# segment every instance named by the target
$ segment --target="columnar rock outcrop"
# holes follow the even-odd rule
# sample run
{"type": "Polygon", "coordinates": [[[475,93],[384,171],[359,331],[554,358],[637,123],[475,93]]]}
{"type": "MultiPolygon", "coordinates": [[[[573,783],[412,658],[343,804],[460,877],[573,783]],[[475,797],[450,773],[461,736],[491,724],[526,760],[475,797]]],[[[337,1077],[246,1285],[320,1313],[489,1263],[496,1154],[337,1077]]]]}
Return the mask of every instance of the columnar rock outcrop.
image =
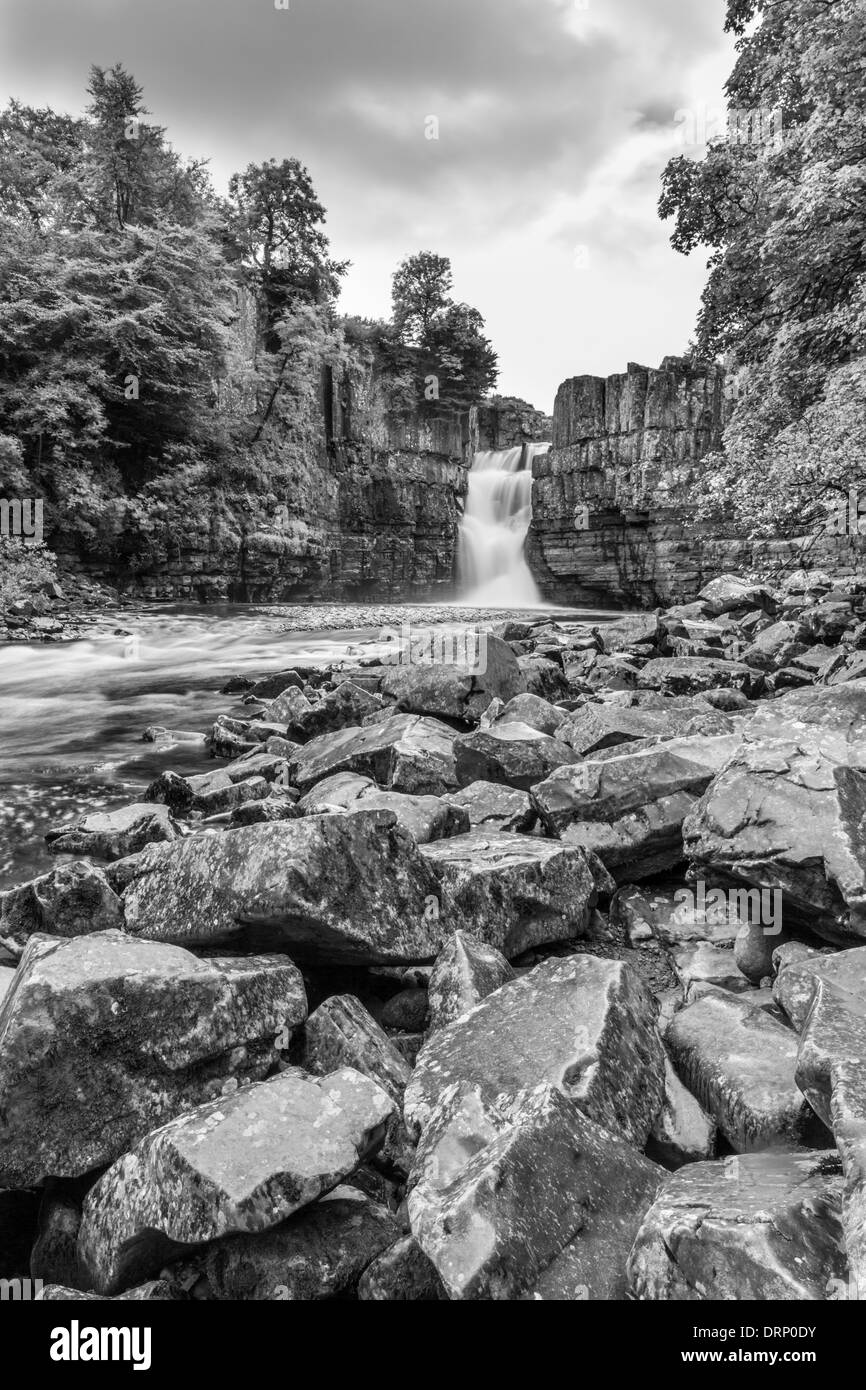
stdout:
{"type": "Polygon", "coordinates": [[[545,597],[556,602],[652,605],[693,601],[704,584],[718,574],[795,565],[801,548],[809,541],[808,564],[850,573],[864,553],[864,539],[798,537],[750,542],[730,524],[697,521],[690,487],[705,456],[718,449],[735,400],[736,382],[720,365],[693,366],[686,358],[666,357],[657,371],[630,362],[626,372],[606,378],[583,376],[568,379],[559,388],[555,402],[552,450],[533,461],[533,519],[527,542],[528,563],[545,597]]]}

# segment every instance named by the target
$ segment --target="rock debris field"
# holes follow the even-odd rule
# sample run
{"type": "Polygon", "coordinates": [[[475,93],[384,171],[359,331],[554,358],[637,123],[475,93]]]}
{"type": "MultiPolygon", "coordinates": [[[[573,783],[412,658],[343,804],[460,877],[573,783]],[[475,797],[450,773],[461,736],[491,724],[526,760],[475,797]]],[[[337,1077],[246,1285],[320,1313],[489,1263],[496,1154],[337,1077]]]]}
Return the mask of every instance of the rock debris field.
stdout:
{"type": "Polygon", "coordinates": [[[712,581],[695,603],[597,625],[544,618],[493,624],[481,670],[446,664],[379,664],[370,656],[228,683],[226,712],[208,734],[214,770],[185,775],[186,734],[151,728],[144,737],[177,751],[177,771],[163,772],[136,806],[89,815],[48,835],[54,869],[0,896],[0,1278],[40,1280],[39,1299],[244,1300],[826,1300],[866,1295],[866,583],[801,570],[773,589],[728,576],[712,581]]]}

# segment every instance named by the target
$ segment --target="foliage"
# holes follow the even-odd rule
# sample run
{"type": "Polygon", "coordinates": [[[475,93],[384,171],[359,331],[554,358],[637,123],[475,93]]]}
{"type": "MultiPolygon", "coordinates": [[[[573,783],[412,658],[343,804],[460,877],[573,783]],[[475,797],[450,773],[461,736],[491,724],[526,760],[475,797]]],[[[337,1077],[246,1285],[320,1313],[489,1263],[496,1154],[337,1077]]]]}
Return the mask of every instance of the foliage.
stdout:
{"type": "Polygon", "coordinates": [[[864,291],[866,284],[866,66],[866,11],[859,0],[728,0],[728,28],[738,35],[738,57],[726,89],[731,113],[750,113],[765,134],[781,119],[781,138],[713,141],[701,163],[679,156],[665,170],[659,212],[675,218],[672,244],[685,254],[704,244],[712,250],[693,352],[702,358],[725,354],[740,383],[739,399],[725,441],[727,463],[713,459],[706,478],[705,510],[718,506],[723,486],[728,486],[736,515],[760,531],[774,511],[781,522],[802,511],[807,477],[813,477],[815,506],[822,490],[854,483],[863,473],[863,456],[852,443],[861,436],[866,403],[862,370],[855,365],[866,350],[864,291]],[[834,411],[853,440],[844,462],[839,451],[840,430],[831,421],[834,411]]]}
{"type": "Polygon", "coordinates": [[[31,599],[38,594],[43,585],[57,578],[55,556],[42,544],[32,544],[15,537],[0,537],[0,613],[13,602],[31,599]]]}
{"type": "Polygon", "coordinates": [[[424,251],[406,259],[395,272],[392,283],[393,326],[396,338],[385,346],[392,359],[395,377],[415,380],[415,405],[425,400],[442,402],[452,408],[465,409],[480,399],[496,382],[498,375],[498,358],[484,332],[484,320],[480,313],[469,305],[453,302],[450,296],[453,280],[450,259],[424,251]],[[418,349],[415,354],[399,351],[400,346],[418,349]]]}

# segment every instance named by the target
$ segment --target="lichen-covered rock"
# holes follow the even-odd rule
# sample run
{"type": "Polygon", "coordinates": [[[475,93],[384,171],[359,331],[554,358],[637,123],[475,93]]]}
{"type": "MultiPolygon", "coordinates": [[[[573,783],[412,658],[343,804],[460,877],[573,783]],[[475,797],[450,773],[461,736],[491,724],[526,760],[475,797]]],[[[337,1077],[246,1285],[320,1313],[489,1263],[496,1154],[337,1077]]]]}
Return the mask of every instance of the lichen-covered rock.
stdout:
{"type": "Polygon", "coordinates": [[[714,989],[676,1015],[664,1037],[679,1076],[714,1120],[732,1147],[739,1153],[768,1149],[792,1149],[820,1141],[820,1131],[796,1083],[797,1036],[763,1010],[750,1004],[748,997],[714,989]]]}
{"type": "Polygon", "coordinates": [[[824,1300],[833,1279],[845,1279],[846,1271],[841,1215],[841,1183],[836,1156],[820,1152],[754,1154],[688,1165],[669,1178],[643,1222],[629,1260],[629,1284],[633,1296],[642,1300],[711,1301],[768,1300],[824,1300]]]}
{"type": "Polygon", "coordinates": [[[421,854],[439,878],[453,907],[454,922],[510,958],[532,947],[582,936],[598,894],[595,872],[581,849],[545,839],[509,834],[487,834],[476,832],[422,846],[421,854]]]}
{"type": "Polygon", "coordinates": [[[697,735],[712,736],[731,732],[731,722],[723,715],[696,701],[684,701],[662,698],[658,707],[647,704],[630,707],[601,703],[587,704],[573,712],[557,732],[557,737],[585,758],[600,750],[627,744],[635,740],[656,737],[667,739],[697,735]]]}
{"type": "Polygon", "coordinates": [[[291,1071],[181,1115],[147,1136],[100,1178],[85,1200],[79,1243],[80,1264],[97,1292],[113,1294],[157,1272],[166,1261],[223,1236],[267,1231],[333,1188],[380,1145],[395,1105],[379,1086],[349,1068],[319,1079],[291,1071]]]}
{"type": "Polygon", "coordinates": [[[866,769],[840,764],[824,754],[805,751],[799,742],[777,740],[770,743],[746,744],[716,777],[683,825],[683,839],[695,872],[783,892],[783,919],[786,925],[799,924],[834,942],[866,937],[866,840],[861,833],[866,811],[866,769]]]}
{"type": "MultiPolygon", "coordinates": [[[[289,739],[296,739],[302,743],[331,731],[351,726],[358,727],[384,709],[384,701],[376,694],[363,688],[352,680],[341,681],[336,689],[326,692],[314,705],[307,699],[303,708],[295,707],[286,721],[289,739]]],[[[266,720],[276,717],[265,709],[261,717],[266,720]]]]}
{"type": "Polygon", "coordinates": [[[46,833],[46,844],[50,853],[61,854],[87,855],[108,860],[114,860],[137,852],[150,843],[173,841],[178,837],[167,806],[142,804],[128,806],[105,812],[94,812],[75,823],[46,833]]]}
{"type": "Polygon", "coordinates": [[[445,1301],[448,1296],[435,1268],[411,1235],[405,1235],[374,1259],[360,1278],[357,1289],[358,1299],[362,1301],[445,1301]]]}
{"type": "Polygon", "coordinates": [[[365,727],[351,727],[327,733],[312,739],[297,752],[290,761],[289,776],[291,783],[305,791],[324,778],[339,772],[354,772],[370,776],[381,786],[400,792],[421,795],[441,795],[458,787],[453,752],[456,731],[438,720],[407,714],[398,714],[365,727]]]}
{"type": "Polygon", "coordinates": [[[466,811],[443,798],[432,796],[414,796],[380,789],[372,779],[353,773],[338,773],[318,783],[300,799],[299,807],[304,815],[338,814],[361,809],[393,811],[398,825],[412,835],[418,843],[426,843],[470,830],[469,816],[466,811]]]}
{"type": "Polygon", "coordinates": [[[371,1262],[400,1236],[400,1228],[395,1218],[387,1209],[356,1189],[343,1184],[272,1229],[255,1235],[236,1235],[215,1242],[201,1259],[203,1296],[218,1300],[245,1300],[310,1301],[335,1298],[354,1288],[371,1262]]]}
{"type": "Polygon", "coordinates": [[[527,791],[558,768],[580,762],[579,755],[558,739],[520,722],[496,723],[488,729],[480,729],[456,739],[454,749],[457,778],[462,787],[478,781],[496,782],[527,791]]]}
{"type": "Polygon", "coordinates": [[[687,695],[698,694],[705,690],[721,688],[734,688],[749,697],[759,695],[763,682],[763,674],[745,663],[702,656],[651,659],[641,670],[638,679],[639,688],[646,690],[657,690],[670,695],[687,695]]]}
{"type": "Polygon", "coordinates": [[[699,591],[698,598],[707,616],[714,617],[743,608],[759,608],[772,615],[776,610],[776,602],[769,590],[761,585],[749,582],[733,574],[724,574],[712,580],[699,591]]]}
{"type": "Polygon", "coordinates": [[[151,1129],[185,1108],[221,1094],[225,1086],[261,1078],[277,1062],[276,1041],[306,1018],[306,998],[300,973],[286,957],[198,958],[177,947],[135,940],[111,930],[65,942],[39,935],[31,939],[0,1012],[0,1185],[25,1186],[42,1182],[47,1176],[75,1176],[112,1161],[151,1129]]]}
{"type": "Polygon", "coordinates": [[[843,1063],[861,1067],[866,1066],[866,997],[850,993],[829,978],[818,976],[815,980],[810,1009],[803,1026],[796,1065],[796,1081],[814,1111],[829,1127],[832,1123],[832,1102],[837,1071],[843,1063]]]}
{"type": "Polygon", "coordinates": [[[799,958],[795,956],[780,963],[773,987],[774,998],[798,1032],[802,1032],[812,1005],[817,981],[821,979],[866,1001],[866,946],[830,953],[811,952],[799,958]]]}
{"type": "Polygon", "coordinates": [[[527,792],[498,783],[481,780],[472,783],[460,791],[451,793],[441,799],[466,812],[469,818],[469,829],[482,832],[497,832],[530,833],[537,824],[538,816],[527,792]]]}
{"type": "Polygon", "coordinates": [[[42,933],[60,937],[72,937],[122,927],[123,915],[121,903],[100,868],[83,862],[74,862],[60,866],[37,878],[0,894],[0,944],[18,959],[31,935],[42,933]]]}
{"type": "Polygon", "coordinates": [[[408,963],[434,958],[447,938],[449,913],[440,882],[412,838],[396,826],[393,812],[361,811],[352,814],[319,816],[225,832],[215,837],[189,839],[177,845],[154,847],[113,867],[116,885],[121,890],[127,932],[146,938],[200,944],[240,938],[246,943],[289,949],[297,958],[323,962],[408,963]]]}
{"type": "Polygon", "coordinates": [[[504,956],[494,948],[479,941],[467,932],[459,931],[454,934],[437,958],[428,984],[429,1028],[431,1032],[451,1024],[500,987],[517,977],[504,956]]]}
{"type": "Polygon", "coordinates": [[[553,736],[556,732],[569,718],[567,711],[532,693],[525,693],[516,696],[505,704],[493,722],[497,726],[510,723],[520,723],[547,735],[553,736]]]}
{"type": "MultiPolygon", "coordinates": [[[[404,1115],[411,1131],[420,1136],[429,1125],[446,1092],[464,1087],[476,1090],[480,1102],[474,1112],[483,1133],[490,1120],[484,1116],[524,1089],[549,1082],[594,1120],[642,1147],[662,1104],[664,1089],[664,1052],[655,1028],[653,1003],[643,984],[624,963],[583,954],[545,962],[481,1001],[471,1012],[432,1034],[421,1051],[405,1095],[404,1115]]],[[[440,1143],[437,1161],[441,1167],[445,1149],[440,1143]]]]}
{"type": "Polygon", "coordinates": [[[542,1084],[516,1098],[509,1123],[476,1152],[466,1154],[457,1174],[442,1182],[428,1172],[409,1193],[409,1212],[413,1236],[438,1273],[451,1300],[551,1299],[562,1300],[625,1298],[625,1261],[643,1216],[655,1196],[663,1171],[639,1154],[629,1144],[580,1113],[554,1086],[542,1084]]]}
{"type": "Polygon", "coordinates": [[[640,751],[559,769],[532,789],[531,797],[549,834],[594,851],[617,880],[660,872],[674,867],[683,859],[682,824],[717,772],[740,746],[737,734],[674,739],[640,751]]]}

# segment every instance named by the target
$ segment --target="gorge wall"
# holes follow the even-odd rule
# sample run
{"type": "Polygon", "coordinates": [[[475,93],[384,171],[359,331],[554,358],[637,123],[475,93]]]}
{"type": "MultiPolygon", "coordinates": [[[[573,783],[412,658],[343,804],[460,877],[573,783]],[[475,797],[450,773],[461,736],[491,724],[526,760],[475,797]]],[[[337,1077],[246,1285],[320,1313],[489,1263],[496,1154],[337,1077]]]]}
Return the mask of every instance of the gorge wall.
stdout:
{"type": "Polygon", "coordinates": [[[697,521],[689,490],[704,457],[718,448],[735,400],[735,384],[718,365],[694,369],[686,359],[670,357],[656,370],[630,363],[626,372],[604,379],[587,376],[573,378],[560,385],[554,408],[552,450],[533,461],[533,518],[527,542],[528,562],[546,599],[563,604],[609,604],[650,606],[692,601],[707,580],[723,572],[772,571],[801,564],[843,572],[863,563],[865,539],[804,536],[778,540],[747,541],[732,526],[697,521]]]}
{"type": "Polygon", "coordinates": [[[359,351],[339,376],[326,368],[309,382],[297,403],[291,429],[270,431],[252,457],[223,460],[218,475],[180,487],[168,497],[143,493],[120,502],[115,535],[98,537],[86,551],[65,548],[62,533],[47,536],[63,567],[115,585],[126,595],[155,600],[280,602],[295,599],[426,599],[452,587],[458,523],[477,434],[475,412],[434,408],[426,413],[395,412],[372,351],[359,351]]]}

